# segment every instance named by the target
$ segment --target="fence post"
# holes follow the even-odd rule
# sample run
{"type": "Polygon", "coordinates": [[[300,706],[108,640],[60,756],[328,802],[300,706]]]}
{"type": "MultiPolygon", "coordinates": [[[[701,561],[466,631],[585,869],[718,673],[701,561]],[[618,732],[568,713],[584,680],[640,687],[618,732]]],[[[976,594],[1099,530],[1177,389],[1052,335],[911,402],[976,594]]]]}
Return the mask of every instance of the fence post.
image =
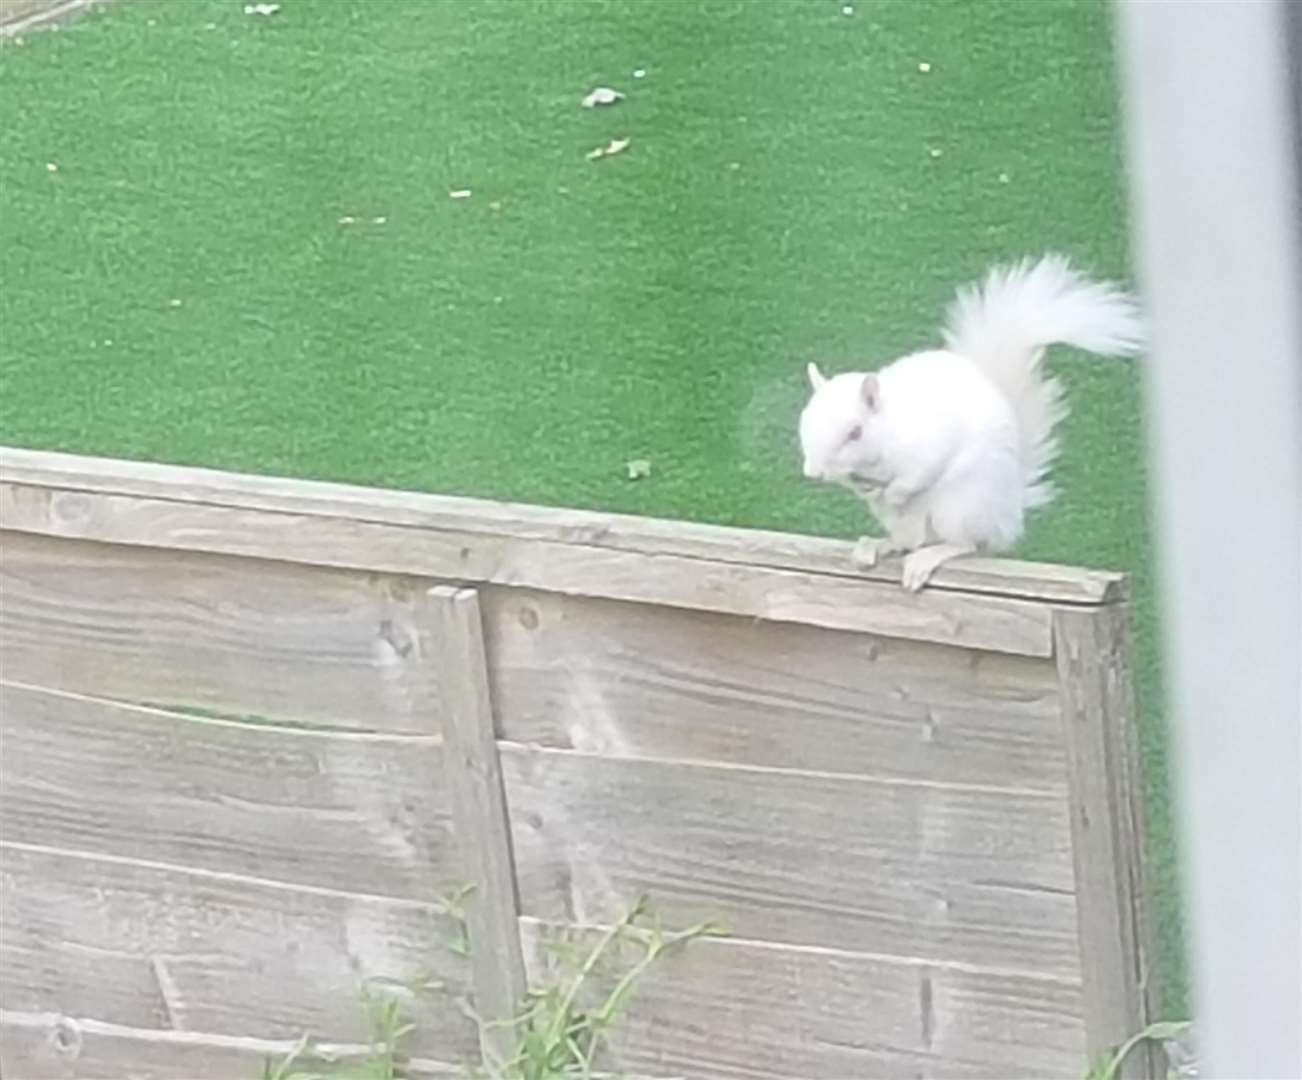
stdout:
{"type": "MultiPolygon", "coordinates": [[[[1069,773],[1069,795],[1087,1047],[1092,1062],[1149,1024],[1156,999],[1143,866],[1143,820],[1126,605],[1113,604],[1091,609],[1058,609],[1054,615],[1054,636],[1069,773]]],[[[1121,1075],[1127,1078],[1163,1077],[1159,1047],[1144,1044],[1132,1052],[1121,1075]]]]}
{"type": "Polygon", "coordinates": [[[511,1058],[516,1042],[515,1023],[524,1005],[525,973],[519,927],[519,904],[506,801],[496,741],[478,595],[475,589],[439,586],[427,592],[442,717],[446,772],[461,863],[473,889],[467,909],[467,929],[475,1007],[480,1023],[480,1042],[485,1066],[493,1073],[511,1058]]]}

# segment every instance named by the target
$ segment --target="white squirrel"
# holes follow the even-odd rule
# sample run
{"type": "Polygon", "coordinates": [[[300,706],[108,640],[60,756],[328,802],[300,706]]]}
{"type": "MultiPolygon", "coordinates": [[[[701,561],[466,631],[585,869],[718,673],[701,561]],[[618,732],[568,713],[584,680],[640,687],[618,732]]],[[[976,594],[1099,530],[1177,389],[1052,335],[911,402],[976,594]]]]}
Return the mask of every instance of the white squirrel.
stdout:
{"type": "Polygon", "coordinates": [[[1047,476],[1059,449],[1054,428],[1068,413],[1059,383],[1040,368],[1046,346],[1060,342],[1103,356],[1131,356],[1143,348],[1143,326],[1136,301],[1116,284],[1093,281],[1073,269],[1065,257],[1049,254],[1034,263],[1028,260],[992,269],[981,284],[961,288],[948,310],[942,333],[945,348],[909,353],[876,372],[851,372],[826,378],[813,362],[807,369],[813,392],[799,420],[805,476],[848,486],[863,496],[888,534],[886,538],[863,537],[855,548],[855,563],[870,568],[883,556],[903,554],[903,585],[918,591],[942,562],[965,554],[1004,551],[1021,538],[1026,511],[1046,504],[1055,494],[1047,476]]]}

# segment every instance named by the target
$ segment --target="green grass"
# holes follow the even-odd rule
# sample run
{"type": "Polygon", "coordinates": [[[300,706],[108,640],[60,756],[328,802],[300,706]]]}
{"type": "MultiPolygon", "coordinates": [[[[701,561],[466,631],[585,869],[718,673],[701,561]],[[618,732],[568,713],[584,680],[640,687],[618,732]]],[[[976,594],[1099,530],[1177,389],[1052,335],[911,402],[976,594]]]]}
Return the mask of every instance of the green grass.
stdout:
{"type": "MultiPolygon", "coordinates": [[[[237,0],[139,0],[5,49],[0,57],[0,440],[33,447],[853,536],[863,518],[852,498],[802,481],[793,438],[808,358],[832,368],[872,365],[929,340],[952,287],[1000,258],[1057,247],[1104,274],[1127,272],[1125,205],[1106,5],[1099,0],[864,3],[845,16],[841,0],[287,0],[273,18],[245,17],[237,0]],[[613,109],[582,110],[578,99],[602,82],[629,94],[613,109]],[[587,150],[627,134],[626,153],[590,163],[587,150]],[[650,461],[651,476],[630,483],[625,464],[650,461]]],[[[1036,520],[1020,555],[1131,571],[1136,576],[1140,689],[1162,957],[1170,1010],[1184,1010],[1184,983],[1161,721],[1137,375],[1133,367],[1057,357],[1075,412],[1066,426],[1060,500],[1036,520]]]]}

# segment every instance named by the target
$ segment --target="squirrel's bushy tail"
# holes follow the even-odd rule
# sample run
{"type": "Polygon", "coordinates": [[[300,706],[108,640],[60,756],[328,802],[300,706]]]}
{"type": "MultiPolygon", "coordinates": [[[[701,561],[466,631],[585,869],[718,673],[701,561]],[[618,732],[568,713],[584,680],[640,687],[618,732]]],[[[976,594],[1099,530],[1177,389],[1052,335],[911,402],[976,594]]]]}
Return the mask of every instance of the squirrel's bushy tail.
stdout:
{"type": "Polygon", "coordinates": [[[1143,345],[1143,326],[1137,304],[1129,294],[1114,284],[1094,281],[1075,271],[1065,257],[1049,254],[1036,261],[1027,260],[992,269],[982,283],[961,289],[947,313],[943,332],[946,348],[976,362],[1010,401],[1020,427],[1027,507],[1041,505],[1053,497],[1053,488],[1046,478],[1059,448],[1053,431],[1067,411],[1059,382],[1043,373],[1040,364],[1046,345],[1062,343],[1104,356],[1128,356],[1137,353],[1143,345]]]}

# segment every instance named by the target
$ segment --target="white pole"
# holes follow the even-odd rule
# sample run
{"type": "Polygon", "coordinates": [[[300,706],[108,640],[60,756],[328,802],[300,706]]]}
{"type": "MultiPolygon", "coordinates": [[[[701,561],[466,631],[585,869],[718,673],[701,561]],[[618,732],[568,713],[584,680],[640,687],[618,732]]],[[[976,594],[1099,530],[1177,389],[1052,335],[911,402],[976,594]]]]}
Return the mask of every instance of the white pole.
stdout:
{"type": "Polygon", "coordinates": [[[1299,1080],[1302,1076],[1302,413],[1302,217],[1299,212],[1298,54],[1288,0],[1120,0],[1118,8],[1138,263],[1154,334],[1147,381],[1173,740],[1178,770],[1197,1028],[1204,1075],[1225,1080],[1299,1080]]]}

